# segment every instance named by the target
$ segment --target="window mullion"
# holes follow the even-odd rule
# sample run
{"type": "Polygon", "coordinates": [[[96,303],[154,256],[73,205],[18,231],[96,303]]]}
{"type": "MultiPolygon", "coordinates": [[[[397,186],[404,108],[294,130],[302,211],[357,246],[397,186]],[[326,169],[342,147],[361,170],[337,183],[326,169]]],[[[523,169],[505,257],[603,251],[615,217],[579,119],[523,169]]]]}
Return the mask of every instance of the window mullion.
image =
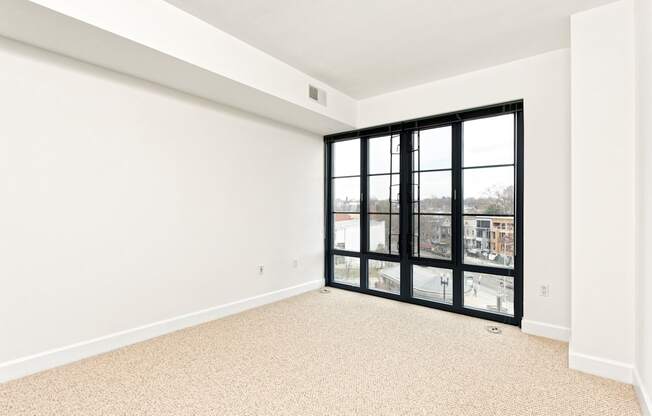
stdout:
{"type": "Polygon", "coordinates": [[[369,225],[368,202],[368,138],[365,137],[360,139],[361,150],[360,153],[360,189],[361,193],[360,216],[360,286],[363,290],[368,288],[368,258],[367,256],[369,243],[368,242],[369,225]]]}
{"type": "Polygon", "coordinates": [[[325,257],[324,268],[325,278],[325,282],[327,285],[331,283],[333,279],[333,269],[332,265],[333,261],[333,230],[332,207],[332,182],[331,184],[333,158],[332,155],[332,143],[326,143],[324,154],[324,197],[325,201],[324,214],[324,235],[325,257]]]}
{"type": "Polygon", "coordinates": [[[462,178],[462,122],[452,123],[452,194],[453,198],[451,211],[452,219],[453,234],[451,239],[452,249],[452,261],[454,266],[453,275],[453,304],[455,308],[462,308],[463,300],[463,278],[462,263],[464,238],[463,237],[463,223],[462,219],[463,201],[462,178]]]}
{"type": "Polygon", "coordinates": [[[515,247],[514,254],[515,258],[514,271],[515,275],[514,290],[514,315],[520,320],[523,314],[523,258],[523,227],[524,201],[523,197],[524,187],[523,181],[524,175],[524,131],[523,110],[515,112],[515,128],[516,132],[515,143],[516,150],[514,159],[515,167],[515,199],[516,205],[515,209],[514,230],[514,241],[515,247]]]}
{"type": "Polygon", "coordinates": [[[401,296],[406,299],[411,298],[412,276],[412,268],[409,260],[411,253],[411,248],[410,240],[412,239],[411,218],[411,185],[412,159],[411,132],[402,131],[400,134],[400,193],[399,203],[400,223],[400,248],[399,253],[401,260],[401,296]]]}

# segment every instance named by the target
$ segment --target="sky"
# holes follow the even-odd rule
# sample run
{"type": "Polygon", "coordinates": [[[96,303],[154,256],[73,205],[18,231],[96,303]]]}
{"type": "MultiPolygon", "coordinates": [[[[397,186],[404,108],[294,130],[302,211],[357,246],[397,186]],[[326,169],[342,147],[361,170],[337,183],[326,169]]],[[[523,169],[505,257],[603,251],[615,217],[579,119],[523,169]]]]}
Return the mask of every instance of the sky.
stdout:
{"type": "MultiPolygon", "coordinates": [[[[463,123],[463,167],[467,168],[488,165],[512,164],[514,160],[514,115],[508,114],[495,117],[467,121],[463,123]]],[[[451,158],[452,128],[448,126],[419,131],[420,170],[451,169],[451,158]]],[[[464,169],[463,186],[465,197],[483,197],[490,188],[504,188],[513,184],[514,172],[513,167],[464,169]]],[[[369,173],[390,173],[390,157],[394,157],[391,170],[398,174],[399,157],[390,155],[390,145],[393,152],[398,152],[398,136],[369,139],[369,173]]],[[[360,139],[349,140],[333,144],[333,176],[360,175],[360,139]]],[[[450,197],[451,171],[421,173],[421,198],[450,197]]],[[[335,198],[360,199],[359,177],[350,179],[335,179],[335,198]]],[[[389,176],[370,181],[370,197],[387,198],[389,181],[389,176]]],[[[417,169],[416,160],[412,168],[417,169]]],[[[394,181],[399,182],[396,175],[394,181]]]]}

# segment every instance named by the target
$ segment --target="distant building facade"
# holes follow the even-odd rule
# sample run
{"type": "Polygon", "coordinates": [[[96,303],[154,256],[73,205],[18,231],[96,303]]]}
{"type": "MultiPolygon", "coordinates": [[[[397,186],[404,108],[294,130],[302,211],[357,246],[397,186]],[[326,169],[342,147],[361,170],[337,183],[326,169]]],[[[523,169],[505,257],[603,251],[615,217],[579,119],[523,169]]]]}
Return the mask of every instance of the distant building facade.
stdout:
{"type": "MultiPolygon", "coordinates": [[[[359,214],[335,214],[334,233],[334,248],[344,250],[359,251],[360,247],[360,239],[361,227],[359,214]]],[[[385,231],[386,230],[385,221],[379,221],[371,220],[369,226],[369,247],[375,251],[386,251],[388,243],[385,231]]]]}
{"type": "MultiPolygon", "coordinates": [[[[514,238],[514,217],[464,217],[464,241],[465,257],[473,262],[484,264],[502,266],[513,266],[515,245],[514,238]]],[[[422,218],[420,228],[422,234],[415,243],[415,255],[417,255],[416,248],[418,243],[421,256],[450,258],[450,252],[452,231],[450,217],[435,217],[431,220],[422,218]]],[[[343,250],[360,251],[360,214],[335,214],[334,233],[334,248],[343,250]]],[[[371,220],[369,226],[369,247],[372,251],[387,252],[389,243],[387,231],[390,225],[385,221],[371,220]]]]}
{"type": "Polygon", "coordinates": [[[465,255],[469,257],[487,261],[497,265],[512,266],[514,261],[514,219],[511,217],[464,217],[464,239],[465,255]]]}

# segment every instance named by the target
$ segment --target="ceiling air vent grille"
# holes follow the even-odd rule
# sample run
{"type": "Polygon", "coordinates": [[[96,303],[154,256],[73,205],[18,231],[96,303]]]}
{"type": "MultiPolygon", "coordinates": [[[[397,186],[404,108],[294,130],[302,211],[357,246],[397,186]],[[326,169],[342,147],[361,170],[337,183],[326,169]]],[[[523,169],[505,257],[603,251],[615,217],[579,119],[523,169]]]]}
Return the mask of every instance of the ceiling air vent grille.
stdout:
{"type": "Polygon", "coordinates": [[[313,85],[309,85],[308,91],[308,95],[310,99],[324,106],[326,106],[326,93],[325,91],[314,86],[313,85]]]}

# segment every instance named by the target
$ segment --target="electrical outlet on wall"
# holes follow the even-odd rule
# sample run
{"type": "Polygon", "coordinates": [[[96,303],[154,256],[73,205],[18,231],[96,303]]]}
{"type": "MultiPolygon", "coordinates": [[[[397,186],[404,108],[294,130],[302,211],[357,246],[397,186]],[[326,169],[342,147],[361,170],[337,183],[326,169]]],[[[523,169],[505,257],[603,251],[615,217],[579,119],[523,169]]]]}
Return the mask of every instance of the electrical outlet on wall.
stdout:
{"type": "Polygon", "coordinates": [[[543,297],[548,297],[549,295],[549,285],[545,284],[547,285],[542,285],[540,286],[539,295],[543,297]]]}
{"type": "Polygon", "coordinates": [[[258,273],[259,275],[263,275],[264,273],[264,267],[263,265],[259,265],[258,268],[258,273]]]}

